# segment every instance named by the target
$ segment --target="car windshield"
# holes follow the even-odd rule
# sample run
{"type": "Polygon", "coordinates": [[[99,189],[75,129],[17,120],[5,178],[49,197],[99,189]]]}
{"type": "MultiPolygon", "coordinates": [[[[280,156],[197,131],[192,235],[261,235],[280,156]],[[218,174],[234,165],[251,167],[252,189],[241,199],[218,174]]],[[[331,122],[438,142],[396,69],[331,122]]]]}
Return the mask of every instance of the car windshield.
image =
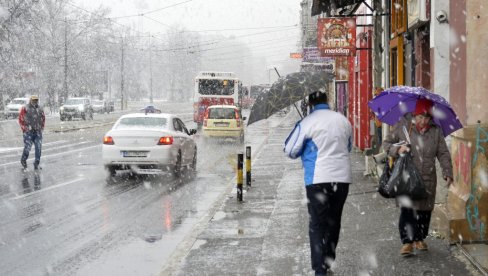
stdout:
{"type": "Polygon", "coordinates": [[[209,110],[209,114],[208,119],[235,119],[235,109],[233,108],[212,108],[210,109],[209,110]]]}
{"type": "Polygon", "coordinates": [[[127,128],[166,128],[167,124],[167,120],[166,118],[154,117],[129,117],[125,118],[122,118],[114,127],[114,129],[127,128]]]}
{"type": "Polygon", "coordinates": [[[65,104],[68,105],[79,105],[84,103],[84,100],[82,99],[68,99],[65,104]]]}
{"type": "Polygon", "coordinates": [[[91,102],[93,103],[91,104],[96,105],[103,105],[103,102],[101,101],[96,100],[91,102]]]}
{"type": "Polygon", "coordinates": [[[16,100],[12,100],[11,104],[22,104],[22,105],[27,103],[27,102],[26,100],[22,100],[18,99],[16,100]]]}

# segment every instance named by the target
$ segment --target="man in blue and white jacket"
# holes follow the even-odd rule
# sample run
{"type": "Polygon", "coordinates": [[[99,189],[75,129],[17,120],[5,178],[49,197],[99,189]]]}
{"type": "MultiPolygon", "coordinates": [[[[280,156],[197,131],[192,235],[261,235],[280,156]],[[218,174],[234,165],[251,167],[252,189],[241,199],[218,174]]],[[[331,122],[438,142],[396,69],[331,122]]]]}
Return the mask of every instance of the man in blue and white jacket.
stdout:
{"type": "Polygon", "coordinates": [[[304,170],[304,176],[310,219],[309,228],[312,268],[317,275],[326,275],[328,270],[335,259],[335,251],[339,238],[343,206],[347,197],[351,180],[351,168],[350,159],[352,127],[347,119],[340,113],[330,110],[326,93],[316,91],[309,96],[310,114],[297,123],[295,127],[286,140],[284,150],[288,157],[294,159],[301,157],[304,170]]]}

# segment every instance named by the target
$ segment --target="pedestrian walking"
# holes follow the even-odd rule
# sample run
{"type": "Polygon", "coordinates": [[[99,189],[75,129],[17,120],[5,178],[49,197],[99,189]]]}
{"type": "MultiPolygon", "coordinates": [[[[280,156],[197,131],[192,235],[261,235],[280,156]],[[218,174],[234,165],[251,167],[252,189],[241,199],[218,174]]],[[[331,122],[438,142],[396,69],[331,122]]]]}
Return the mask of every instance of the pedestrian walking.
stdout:
{"type": "Polygon", "coordinates": [[[300,157],[304,168],[304,180],[308,202],[309,224],[309,233],[312,269],[315,271],[315,275],[326,275],[336,257],[336,249],[339,239],[343,206],[347,197],[352,177],[350,159],[352,127],[347,119],[340,113],[330,110],[326,93],[316,91],[309,96],[310,114],[297,123],[295,127],[286,140],[284,151],[292,159],[300,157]]]}
{"type": "Polygon", "coordinates": [[[423,98],[416,101],[415,110],[410,114],[405,115],[399,122],[395,124],[392,130],[383,141],[383,147],[390,157],[396,158],[401,154],[410,150],[415,166],[422,177],[423,182],[427,190],[428,198],[416,200],[404,199],[397,199],[397,203],[400,208],[399,227],[400,238],[403,245],[400,250],[400,254],[404,256],[408,256],[412,254],[414,248],[418,250],[429,250],[425,240],[428,234],[432,211],[435,203],[437,181],[435,160],[438,159],[441,167],[443,177],[447,182],[448,187],[452,182],[453,176],[451,158],[441,128],[432,122],[432,110],[433,102],[423,98]],[[402,141],[410,141],[411,145],[399,145],[402,141]]]}
{"type": "Polygon", "coordinates": [[[32,95],[27,105],[23,106],[20,112],[19,117],[19,124],[23,133],[24,148],[23,153],[21,159],[21,164],[24,170],[27,168],[27,160],[33,143],[35,147],[35,152],[34,169],[36,170],[40,169],[39,164],[40,164],[42,141],[42,133],[44,128],[45,122],[45,115],[43,109],[39,105],[39,97],[36,95],[32,95]]]}

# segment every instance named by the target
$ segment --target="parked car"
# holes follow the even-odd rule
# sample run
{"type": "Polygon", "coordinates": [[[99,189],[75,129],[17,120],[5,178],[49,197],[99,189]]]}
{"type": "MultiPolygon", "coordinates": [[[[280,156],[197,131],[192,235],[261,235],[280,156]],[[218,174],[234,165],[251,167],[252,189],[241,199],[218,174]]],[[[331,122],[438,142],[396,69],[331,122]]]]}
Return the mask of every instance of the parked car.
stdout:
{"type": "Polygon", "coordinates": [[[89,119],[93,119],[93,108],[91,102],[89,98],[68,98],[64,104],[60,108],[60,117],[61,121],[67,120],[71,120],[73,118],[80,118],[84,120],[89,119]]]}
{"type": "Polygon", "coordinates": [[[102,154],[103,164],[111,176],[115,175],[117,170],[128,169],[132,170],[135,174],[161,174],[169,171],[176,177],[180,177],[183,167],[188,167],[192,170],[196,170],[197,154],[197,145],[193,139],[192,135],[196,133],[195,129],[188,130],[182,120],[175,115],[163,113],[161,114],[154,114],[134,113],[121,116],[114,125],[111,130],[106,133],[103,139],[102,154]]]}
{"type": "Polygon", "coordinates": [[[232,138],[236,140],[240,143],[244,143],[244,120],[246,120],[246,117],[242,117],[241,112],[239,108],[233,105],[212,105],[207,108],[204,115],[203,124],[203,137],[207,139],[210,138],[232,138]]]}
{"type": "Polygon", "coordinates": [[[93,110],[95,113],[99,113],[102,114],[106,112],[109,113],[109,108],[107,102],[104,100],[92,100],[92,104],[93,110]]]}
{"type": "Polygon", "coordinates": [[[19,116],[21,108],[29,103],[29,98],[15,98],[6,106],[5,111],[5,117],[6,119],[10,118],[14,118],[19,116]]]}

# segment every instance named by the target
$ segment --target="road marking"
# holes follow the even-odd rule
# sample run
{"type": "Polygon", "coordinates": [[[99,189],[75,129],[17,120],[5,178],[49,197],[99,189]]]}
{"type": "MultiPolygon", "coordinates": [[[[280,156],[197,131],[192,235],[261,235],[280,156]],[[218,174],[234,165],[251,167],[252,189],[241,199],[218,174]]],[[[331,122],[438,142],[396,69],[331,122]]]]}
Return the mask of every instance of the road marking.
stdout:
{"type": "MultiPolygon", "coordinates": [[[[103,145],[99,144],[101,145],[97,145],[86,147],[73,150],[59,153],[42,156],[41,159],[49,159],[57,156],[71,154],[69,153],[83,151],[88,149],[97,147],[101,147],[103,145]]],[[[21,162],[19,161],[14,161],[16,162],[12,162],[1,164],[0,163],[0,167],[5,167],[14,164],[18,164],[21,162]]],[[[30,158],[26,161],[30,161],[35,159],[34,158],[30,158]]]]}
{"type": "MultiPolygon", "coordinates": [[[[8,148],[0,148],[0,153],[8,152],[10,151],[23,150],[24,147],[16,147],[10,148],[10,147],[8,148]]],[[[43,143],[43,146],[45,146],[53,144],[58,144],[66,142],[66,140],[59,140],[61,141],[57,141],[51,142],[43,143]]]]}
{"type": "MultiPolygon", "coordinates": [[[[42,152],[45,156],[49,156],[43,153],[48,152],[53,150],[57,150],[68,147],[74,147],[79,146],[84,144],[93,143],[90,141],[85,141],[75,144],[66,144],[64,145],[51,148],[45,148],[46,143],[45,145],[43,142],[42,147],[42,152]]],[[[0,157],[4,158],[8,158],[11,157],[20,156],[18,152],[14,153],[16,154],[3,155],[0,157]]],[[[23,150],[23,147],[19,148],[17,148],[15,149],[22,150],[23,150]]],[[[0,153],[2,152],[0,148],[0,153]]],[[[33,147],[34,149],[34,146],[33,147]]]]}
{"type": "Polygon", "coordinates": [[[83,177],[79,177],[79,178],[66,182],[55,185],[29,193],[17,196],[11,199],[15,200],[20,199],[27,197],[47,191],[64,186],[78,182],[84,179],[83,177]]]}

